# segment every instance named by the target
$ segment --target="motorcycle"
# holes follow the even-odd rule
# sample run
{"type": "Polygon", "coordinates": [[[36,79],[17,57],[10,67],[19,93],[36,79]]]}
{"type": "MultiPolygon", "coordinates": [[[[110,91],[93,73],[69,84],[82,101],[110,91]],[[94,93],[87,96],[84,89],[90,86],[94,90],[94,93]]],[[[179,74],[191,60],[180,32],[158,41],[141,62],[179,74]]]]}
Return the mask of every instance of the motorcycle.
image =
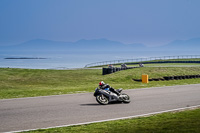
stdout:
{"type": "Polygon", "coordinates": [[[130,103],[130,98],[127,94],[123,93],[120,92],[122,92],[122,88],[115,90],[120,94],[119,96],[116,94],[110,91],[109,92],[109,88],[104,89],[104,90],[97,87],[95,90],[94,95],[95,98],[96,96],[96,100],[99,104],[104,105],[106,105],[112,102],[117,102],[130,103]]]}

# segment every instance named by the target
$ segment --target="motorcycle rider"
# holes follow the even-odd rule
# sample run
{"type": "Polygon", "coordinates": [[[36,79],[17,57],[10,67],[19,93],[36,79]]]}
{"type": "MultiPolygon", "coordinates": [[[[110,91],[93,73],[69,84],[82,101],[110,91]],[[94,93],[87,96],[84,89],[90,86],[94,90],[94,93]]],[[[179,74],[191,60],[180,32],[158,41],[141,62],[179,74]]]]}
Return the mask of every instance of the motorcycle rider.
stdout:
{"type": "Polygon", "coordinates": [[[99,88],[104,90],[108,90],[118,95],[119,97],[120,95],[118,91],[117,91],[108,84],[105,84],[104,81],[100,81],[102,82],[99,82],[99,88]]]}

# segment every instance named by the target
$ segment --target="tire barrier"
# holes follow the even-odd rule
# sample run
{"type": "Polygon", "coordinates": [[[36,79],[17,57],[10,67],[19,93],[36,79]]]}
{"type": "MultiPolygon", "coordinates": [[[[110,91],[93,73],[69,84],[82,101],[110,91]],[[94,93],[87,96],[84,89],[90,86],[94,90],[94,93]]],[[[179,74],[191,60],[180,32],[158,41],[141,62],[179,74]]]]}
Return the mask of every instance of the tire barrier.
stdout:
{"type": "Polygon", "coordinates": [[[107,70],[107,74],[109,74],[113,73],[113,68],[108,68],[107,70]]]}
{"type": "Polygon", "coordinates": [[[139,67],[132,67],[120,68],[114,67],[112,68],[102,68],[102,75],[105,75],[114,73],[120,71],[130,69],[137,68],[139,67]]]}
{"type": "MultiPolygon", "coordinates": [[[[165,76],[162,78],[152,78],[148,80],[150,81],[163,81],[176,80],[188,79],[199,78],[200,78],[200,75],[184,75],[180,76],[165,76]]],[[[134,81],[141,82],[141,79],[133,79],[134,81]]]]}

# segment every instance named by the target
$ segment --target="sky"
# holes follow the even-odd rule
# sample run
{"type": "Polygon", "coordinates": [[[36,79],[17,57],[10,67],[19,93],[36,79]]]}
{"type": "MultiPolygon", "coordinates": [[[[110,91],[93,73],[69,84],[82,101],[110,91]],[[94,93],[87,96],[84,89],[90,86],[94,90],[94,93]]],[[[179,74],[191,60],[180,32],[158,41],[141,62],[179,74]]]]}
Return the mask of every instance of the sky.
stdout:
{"type": "Polygon", "coordinates": [[[155,46],[164,45],[175,40],[185,40],[200,37],[200,0],[0,0],[0,46],[12,45],[35,39],[42,39],[58,41],[73,42],[83,39],[98,39],[103,38],[128,44],[133,43],[142,43],[148,46],[155,46]]]}

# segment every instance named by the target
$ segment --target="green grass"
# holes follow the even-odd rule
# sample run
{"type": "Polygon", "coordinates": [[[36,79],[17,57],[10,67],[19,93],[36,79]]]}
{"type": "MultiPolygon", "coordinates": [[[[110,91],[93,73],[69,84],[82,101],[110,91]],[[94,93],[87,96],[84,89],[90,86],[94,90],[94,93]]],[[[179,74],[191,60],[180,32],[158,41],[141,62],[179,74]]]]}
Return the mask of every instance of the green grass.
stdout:
{"type": "Polygon", "coordinates": [[[68,127],[56,128],[44,130],[41,129],[36,131],[29,131],[29,133],[40,133],[38,132],[47,133],[98,133],[164,133],[199,133],[200,131],[200,109],[196,109],[194,110],[190,110],[179,112],[174,113],[174,112],[155,115],[147,117],[143,117],[132,119],[121,120],[113,121],[99,123],[87,124],[89,125],[72,126],[68,127]]]}
{"type": "Polygon", "coordinates": [[[200,74],[200,67],[146,67],[142,68],[139,68],[126,70],[107,75],[102,75],[102,69],[89,69],[67,70],[48,70],[20,69],[4,68],[0,68],[0,99],[16,98],[23,97],[31,97],[40,96],[55,95],[75,93],[88,92],[93,92],[98,85],[98,83],[102,80],[107,83],[109,83],[112,87],[117,88],[131,89],[140,88],[155,87],[166,86],[181,85],[192,84],[196,84],[200,83],[200,78],[194,79],[177,80],[169,81],[152,81],[147,84],[144,84],[140,82],[133,81],[132,79],[141,79],[141,74],[148,74],[150,78],[160,78],[164,76],[181,75],[187,75],[200,74]]]}

